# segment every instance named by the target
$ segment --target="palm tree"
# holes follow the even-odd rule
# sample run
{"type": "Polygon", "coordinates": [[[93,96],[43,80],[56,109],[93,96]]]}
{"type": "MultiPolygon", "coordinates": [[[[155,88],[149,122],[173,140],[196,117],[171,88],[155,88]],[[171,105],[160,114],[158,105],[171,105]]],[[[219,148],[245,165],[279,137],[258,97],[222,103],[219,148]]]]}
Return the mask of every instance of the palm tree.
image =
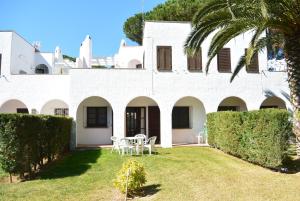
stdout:
{"type": "Polygon", "coordinates": [[[294,118],[295,116],[294,132],[300,141],[300,125],[299,127],[300,109],[300,0],[212,0],[200,9],[194,17],[193,24],[193,28],[185,44],[185,49],[188,54],[193,54],[199,50],[203,42],[210,34],[214,34],[213,38],[210,45],[208,53],[208,61],[206,67],[206,72],[208,71],[210,63],[220,50],[225,45],[232,39],[241,34],[249,31],[253,31],[253,36],[249,45],[246,55],[241,57],[233,73],[230,81],[232,82],[235,77],[243,67],[248,67],[254,55],[259,52],[264,50],[269,45],[280,44],[285,52],[285,57],[287,64],[288,80],[290,91],[291,102],[294,108],[294,118]],[[267,34],[263,36],[266,31],[272,31],[273,34],[267,34]]]}

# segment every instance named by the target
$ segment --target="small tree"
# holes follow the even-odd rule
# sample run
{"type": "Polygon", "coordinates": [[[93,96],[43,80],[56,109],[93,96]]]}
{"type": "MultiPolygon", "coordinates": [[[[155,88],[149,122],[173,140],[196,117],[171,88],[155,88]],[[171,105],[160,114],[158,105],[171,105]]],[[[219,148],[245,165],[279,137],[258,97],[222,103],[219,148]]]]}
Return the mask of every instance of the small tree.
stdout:
{"type": "Polygon", "coordinates": [[[121,170],[118,172],[117,177],[113,182],[114,186],[118,189],[123,193],[128,193],[128,195],[132,196],[138,193],[146,182],[146,175],[145,170],[143,165],[134,160],[129,160],[123,164],[121,170]]]}

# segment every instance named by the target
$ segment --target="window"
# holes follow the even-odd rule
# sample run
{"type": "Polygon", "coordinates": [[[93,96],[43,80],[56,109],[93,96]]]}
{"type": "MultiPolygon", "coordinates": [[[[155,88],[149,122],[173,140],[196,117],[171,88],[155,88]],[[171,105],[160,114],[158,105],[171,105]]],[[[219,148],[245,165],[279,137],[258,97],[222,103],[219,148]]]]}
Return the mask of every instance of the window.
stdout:
{"type": "MultiPolygon", "coordinates": [[[[249,73],[259,73],[259,65],[258,54],[257,52],[254,56],[253,54],[253,57],[251,61],[249,66],[247,67],[246,71],[249,73]]],[[[245,56],[247,52],[247,49],[245,49],[245,56]]]]}
{"type": "Polygon", "coordinates": [[[1,71],[2,59],[2,54],[0,54],[0,74],[1,76],[1,71]]]}
{"type": "Polygon", "coordinates": [[[239,106],[219,106],[218,109],[218,111],[239,111],[239,106]]]}
{"type": "Polygon", "coordinates": [[[107,107],[87,107],[87,127],[90,128],[106,128],[107,126],[107,107]]]}
{"type": "Polygon", "coordinates": [[[17,108],[17,113],[24,114],[29,114],[29,112],[27,108],[17,108]]]}
{"type": "Polygon", "coordinates": [[[64,116],[68,116],[69,115],[69,111],[68,108],[55,108],[54,111],[54,115],[64,116]]]}
{"type": "Polygon", "coordinates": [[[191,57],[192,56],[188,56],[187,60],[188,62],[188,70],[193,71],[202,71],[202,53],[201,48],[195,55],[191,57]]]}
{"type": "Polygon", "coordinates": [[[158,46],[157,49],[157,69],[163,71],[171,71],[172,69],[172,47],[170,46],[158,46]]]}
{"type": "Polygon", "coordinates": [[[230,73],[231,71],[231,57],[230,48],[224,48],[220,50],[217,56],[218,70],[219,72],[224,73],[230,73]]]}
{"type": "Polygon", "coordinates": [[[173,108],[172,117],[172,128],[179,129],[190,128],[189,119],[189,107],[175,107],[173,108]]]}

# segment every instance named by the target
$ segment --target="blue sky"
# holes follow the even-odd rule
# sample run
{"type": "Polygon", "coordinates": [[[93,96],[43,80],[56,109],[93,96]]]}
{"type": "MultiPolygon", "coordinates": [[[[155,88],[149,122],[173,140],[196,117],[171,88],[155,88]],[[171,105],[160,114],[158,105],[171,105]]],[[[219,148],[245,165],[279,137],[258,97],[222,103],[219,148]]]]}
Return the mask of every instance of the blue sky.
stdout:
{"type": "MultiPolygon", "coordinates": [[[[31,43],[34,41],[40,41],[42,46],[41,49],[46,52],[53,52],[57,44],[62,48],[63,54],[67,54],[73,56],[78,56],[80,44],[87,34],[91,35],[93,42],[93,56],[112,56],[118,49],[120,40],[126,36],[123,33],[123,24],[127,18],[142,10],[142,0],[87,0],[83,1],[73,0],[50,0],[46,1],[42,0],[0,0],[0,5],[1,9],[0,16],[0,30],[14,30],[21,35],[31,43]]],[[[150,10],[158,4],[166,1],[164,0],[144,0],[144,11],[150,10]]]]}

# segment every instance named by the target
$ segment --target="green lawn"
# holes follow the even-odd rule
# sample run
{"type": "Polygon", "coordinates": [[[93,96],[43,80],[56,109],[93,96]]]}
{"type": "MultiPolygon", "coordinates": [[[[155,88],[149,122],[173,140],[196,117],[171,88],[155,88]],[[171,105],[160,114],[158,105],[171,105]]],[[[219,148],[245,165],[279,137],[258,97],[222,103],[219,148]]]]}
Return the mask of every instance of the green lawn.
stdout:
{"type": "MultiPolygon", "coordinates": [[[[299,192],[300,186],[300,173],[294,174],[280,174],[248,163],[210,148],[192,147],[182,147],[170,149],[159,149],[158,155],[138,157],[133,157],[145,165],[148,179],[145,190],[146,196],[135,200],[176,200],[180,201],[187,200],[291,200],[300,200],[299,192]]],[[[112,181],[116,173],[120,168],[123,161],[131,157],[122,157],[115,153],[111,155],[110,150],[102,149],[103,150],[80,151],[75,152],[67,157],[63,160],[53,165],[41,174],[40,178],[36,180],[12,184],[4,183],[0,184],[0,200],[81,200],[123,200],[119,192],[114,189],[112,185],[112,181]]]]}

